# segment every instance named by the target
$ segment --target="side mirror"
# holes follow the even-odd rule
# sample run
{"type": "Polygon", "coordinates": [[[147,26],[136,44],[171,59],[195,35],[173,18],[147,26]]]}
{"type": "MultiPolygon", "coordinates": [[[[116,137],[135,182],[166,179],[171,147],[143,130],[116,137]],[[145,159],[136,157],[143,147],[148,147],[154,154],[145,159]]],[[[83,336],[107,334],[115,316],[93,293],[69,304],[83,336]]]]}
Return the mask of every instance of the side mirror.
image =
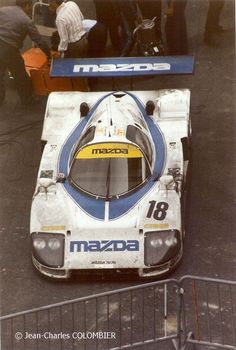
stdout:
{"type": "Polygon", "coordinates": [[[86,102],[82,102],[80,105],[80,109],[81,117],[83,117],[87,116],[88,113],[90,109],[89,108],[88,104],[86,102]]]}
{"type": "Polygon", "coordinates": [[[149,114],[149,116],[153,115],[155,109],[155,105],[153,101],[149,100],[150,101],[147,101],[145,109],[148,116],[149,114]]]}

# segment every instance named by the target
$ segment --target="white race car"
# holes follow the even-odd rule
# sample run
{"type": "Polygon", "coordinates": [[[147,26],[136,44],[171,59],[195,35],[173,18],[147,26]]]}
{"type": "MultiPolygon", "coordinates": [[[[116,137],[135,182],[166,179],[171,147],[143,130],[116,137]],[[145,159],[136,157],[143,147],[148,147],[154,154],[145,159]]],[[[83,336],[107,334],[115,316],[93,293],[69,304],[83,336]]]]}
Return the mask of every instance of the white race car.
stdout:
{"type": "Polygon", "coordinates": [[[42,274],[57,278],[69,278],[73,272],[80,270],[118,270],[125,272],[136,271],[140,277],[162,276],[172,270],[181,259],[183,252],[184,226],[184,193],[189,157],[189,145],[191,130],[189,115],[190,93],[188,89],[172,90],[122,92],[55,92],[50,94],[47,105],[43,127],[42,140],[45,144],[38,174],[37,182],[31,210],[31,228],[33,263],[42,274]]]}

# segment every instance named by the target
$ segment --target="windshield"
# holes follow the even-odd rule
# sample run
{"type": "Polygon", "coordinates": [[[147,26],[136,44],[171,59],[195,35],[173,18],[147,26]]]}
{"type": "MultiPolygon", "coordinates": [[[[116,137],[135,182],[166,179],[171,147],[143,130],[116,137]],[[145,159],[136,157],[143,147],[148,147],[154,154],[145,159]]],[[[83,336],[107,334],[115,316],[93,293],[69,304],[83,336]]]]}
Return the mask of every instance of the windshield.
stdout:
{"type": "Polygon", "coordinates": [[[70,172],[70,179],[75,186],[83,191],[92,195],[102,197],[107,199],[120,196],[138,187],[151,175],[149,165],[140,149],[134,145],[123,143],[104,143],[90,145],[79,150],[75,155],[70,172]]]}

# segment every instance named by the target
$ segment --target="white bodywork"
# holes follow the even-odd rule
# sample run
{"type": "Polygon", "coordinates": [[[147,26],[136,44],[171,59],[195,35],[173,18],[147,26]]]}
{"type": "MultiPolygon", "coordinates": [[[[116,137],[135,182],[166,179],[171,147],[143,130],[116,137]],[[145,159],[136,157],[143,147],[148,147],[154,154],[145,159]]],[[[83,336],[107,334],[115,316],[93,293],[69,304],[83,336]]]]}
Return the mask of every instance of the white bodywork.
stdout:
{"type": "MultiPolygon", "coordinates": [[[[38,240],[33,246],[33,261],[37,269],[48,276],[62,278],[69,277],[73,270],[105,269],[136,269],[140,276],[164,275],[175,266],[182,256],[183,238],[183,228],[181,206],[184,183],[186,175],[188,160],[184,160],[182,139],[189,139],[191,132],[189,118],[190,90],[161,90],[159,91],[137,91],[129,93],[137,99],[133,101],[129,94],[122,92],[111,93],[103,92],[57,92],[51,93],[48,99],[43,128],[42,139],[45,145],[39,169],[35,193],[32,201],[30,234],[40,234],[41,239],[49,233],[53,236],[59,234],[63,237],[63,263],[53,267],[42,263],[35,254],[35,250],[44,249],[42,241],[38,240]],[[111,206],[116,205],[115,201],[128,202],[129,194],[122,199],[94,198],[89,197],[97,206],[99,199],[104,207],[104,216],[100,218],[83,208],[74,196],[69,193],[59,175],[60,169],[59,160],[62,155],[62,150],[70,136],[85,117],[81,118],[80,105],[85,102],[91,109],[101,98],[105,98],[100,102],[82,130],[94,127],[94,142],[101,144],[126,142],[126,135],[127,125],[132,125],[139,128],[150,140],[154,158],[158,157],[158,146],[156,147],[150,134],[150,128],[145,121],[135,101],[138,100],[144,107],[148,101],[152,101],[154,108],[152,115],[148,116],[154,123],[164,142],[165,152],[161,173],[144,193],[138,197],[136,202],[128,205],[127,210],[123,210],[120,215],[111,215],[111,206]],[[145,250],[145,238],[148,234],[159,231],[172,233],[177,230],[180,234],[180,240],[178,252],[173,258],[155,265],[144,263],[149,250],[145,250]]],[[[153,244],[162,244],[160,239],[156,239],[153,244]]],[[[151,172],[154,172],[154,162],[151,166],[151,172]]],[[[73,155],[73,147],[69,155],[73,155]]],[[[56,251],[57,243],[52,252],[56,251]]],[[[86,194],[82,194],[86,201],[86,194]]],[[[69,173],[69,161],[67,167],[69,173]]]]}

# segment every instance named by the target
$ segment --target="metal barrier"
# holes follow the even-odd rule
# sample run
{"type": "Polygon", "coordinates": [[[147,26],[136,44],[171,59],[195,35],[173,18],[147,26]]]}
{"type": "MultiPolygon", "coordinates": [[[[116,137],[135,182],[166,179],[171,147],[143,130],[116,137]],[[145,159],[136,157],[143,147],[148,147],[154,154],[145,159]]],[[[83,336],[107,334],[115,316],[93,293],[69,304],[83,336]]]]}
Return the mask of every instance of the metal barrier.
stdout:
{"type": "Polygon", "coordinates": [[[92,296],[72,300],[5,316],[0,318],[1,328],[1,350],[121,350],[125,349],[142,350],[168,350],[175,349],[180,350],[195,349],[213,349],[220,348],[236,350],[236,282],[190,276],[184,276],[180,280],[170,279],[98,294],[92,296]]]}
{"type": "Polygon", "coordinates": [[[185,276],[179,280],[179,282],[182,289],[182,294],[180,293],[182,299],[181,306],[183,336],[185,345],[195,344],[204,348],[210,347],[213,348],[236,349],[236,281],[231,281],[209,278],[203,278],[192,276],[185,276]]]}
{"type": "Polygon", "coordinates": [[[0,318],[2,335],[2,350],[75,350],[107,350],[138,349],[153,350],[157,348],[157,343],[162,341],[162,349],[178,346],[178,316],[180,312],[178,302],[178,285],[175,280],[167,280],[99,294],[85,298],[77,299],[6,316],[0,318]]]}
{"type": "Polygon", "coordinates": [[[41,0],[34,2],[34,4],[32,10],[32,19],[36,25],[36,26],[38,30],[41,35],[47,37],[51,37],[53,33],[54,32],[56,31],[56,27],[51,27],[41,24],[35,22],[37,22],[36,17],[36,9],[45,8],[49,7],[49,4],[47,3],[45,3],[41,0]]]}

